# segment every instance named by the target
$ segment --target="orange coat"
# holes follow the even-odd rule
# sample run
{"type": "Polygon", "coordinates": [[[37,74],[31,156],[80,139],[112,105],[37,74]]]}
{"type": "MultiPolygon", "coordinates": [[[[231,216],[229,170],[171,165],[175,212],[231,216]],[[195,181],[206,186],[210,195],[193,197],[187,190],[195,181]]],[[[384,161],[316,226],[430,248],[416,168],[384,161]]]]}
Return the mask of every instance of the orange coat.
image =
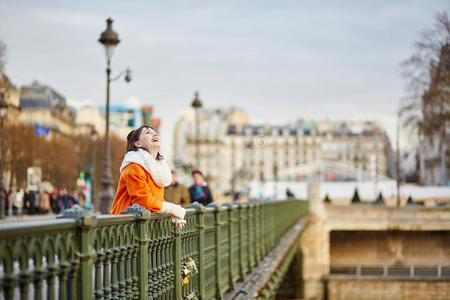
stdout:
{"type": "Polygon", "coordinates": [[[162,208],[162,202],[164,202],[164,188],[157,186],[152,179],[149,173],[142,167],[139,164],[131,163],[122,170],[120,177],[118,187],[112,206],[111,214],[119,214],[128,207],[136,203],[152,211],[159,212],[162,208]]]}

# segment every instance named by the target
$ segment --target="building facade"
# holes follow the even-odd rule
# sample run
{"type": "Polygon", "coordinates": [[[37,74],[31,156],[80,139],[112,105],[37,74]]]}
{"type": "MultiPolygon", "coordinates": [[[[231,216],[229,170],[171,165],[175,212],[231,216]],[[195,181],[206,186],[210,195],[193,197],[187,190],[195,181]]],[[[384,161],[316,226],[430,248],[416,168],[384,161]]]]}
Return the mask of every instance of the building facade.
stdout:
{"type": "Polygon", "coordinates": [[[384,130],[375,123],[365,122],[298,121],[294,123],[280,126],[268,124],[260,125],[250,124],[248,116],[239,109],[221,110],[200,110],[198,144],[196,134],[193,109],[189,108],[181,111],[175,130],[174,144],[175,167],[198,168],[207,176],[208,184],[218,193],[229,193],[251,181],[300,181],[307,180],[313,176],[318,176],[323,180],[354,180],[359,176],[392,176],[393,154],[389,140],[384,130]],[[334,162],[342,165],[345,172],[336,173],[317,170],[305,172],[303,166],[325,161],[334,162]],[[197,151],[199,151],[199,162],[196,166],[197,151]]]}
{"type": "Polygon", "coordinates": [[[35,128],[43,128],[48,130],[49,134],[56,133],[65,136],[72,136],[76,134],[75,115],[75,111],[73,110],[67,105],[65,97],[50,87],[39,83],[36,81],[30,85],[21,87],[20,104],[21,111],[19,119],[21,123],[28,125],[35,126],[35,128]]]}

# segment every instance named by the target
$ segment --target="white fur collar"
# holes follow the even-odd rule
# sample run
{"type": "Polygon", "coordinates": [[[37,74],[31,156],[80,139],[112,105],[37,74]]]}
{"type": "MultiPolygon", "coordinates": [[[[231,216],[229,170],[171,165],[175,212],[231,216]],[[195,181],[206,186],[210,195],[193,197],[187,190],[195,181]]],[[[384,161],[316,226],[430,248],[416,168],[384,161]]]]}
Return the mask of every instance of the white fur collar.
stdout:
{"type": "Polygon", "coordinates": [[[136,163],[143,167],[151,176],[156,185],[161,187],[165,187],[171,184],[172,178],[171,171],[165,159],[159,160],[155,160],[151,154],[143,149],[139,149],[138,151],[130,151],[125,154],[122,164],[120,168],[120,173],[129,163],[136,163]]]}

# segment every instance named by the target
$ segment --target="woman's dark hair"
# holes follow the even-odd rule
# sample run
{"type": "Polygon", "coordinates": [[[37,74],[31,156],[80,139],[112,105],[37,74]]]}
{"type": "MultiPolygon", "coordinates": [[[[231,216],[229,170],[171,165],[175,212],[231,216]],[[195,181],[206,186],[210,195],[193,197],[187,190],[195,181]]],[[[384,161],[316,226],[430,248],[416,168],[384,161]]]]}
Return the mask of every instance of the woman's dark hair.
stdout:
{"type": "MultiPolygon", "coordinates": [[[[127,136],[127,147],[126,152],[133,151],[137,151],[140,149],[147,151],[147,150],[141,147],[138,147],[134,145],[137,140],[138,142],[141,133],[143,129],[147,129],[149,128],[153,130],[155,129],[152,126],[144,125],[136,129],[131,131],[127,136]]],[[[156,158],[156,160],[160,160],[164,158],[163,157],[158,151],[156,158]]]]}

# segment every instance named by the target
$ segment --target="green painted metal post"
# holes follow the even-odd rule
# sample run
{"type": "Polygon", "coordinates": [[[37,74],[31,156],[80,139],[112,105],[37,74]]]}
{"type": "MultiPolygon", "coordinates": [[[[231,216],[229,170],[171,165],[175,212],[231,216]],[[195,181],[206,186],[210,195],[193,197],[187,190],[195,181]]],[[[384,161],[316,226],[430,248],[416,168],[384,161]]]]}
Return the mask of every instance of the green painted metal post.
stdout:
{"type": "Polygon", "coordinates": [[[93,228],[96,226],[97,222],[96,216],[92,215],[87,215],[81,218],[80,233],[80,251],[79,255],[80,263],[80,273],[78,277],[78,288],[80,292],[79,295],[79,299],[88,300],[93,300],[93,292],[94,288],[93,283],[94,282],[93,273],[95,253],[93,247],[93,228]]]}
{"type": "Polygon", "coordinates": [[[199,260],[199,264],[198,268],[199,272],[199,294],[200,300],[206,300],[205,285],[205,210],[204,205],[198,204],[197,208],[198,226],[198,242],[199,260]]]}
{"type": "Polygon", "coordinates": [[[195,202],[190,204],[188,208],[196,210],[197,219],[198,241],[198,260],[199,258],[198,265],[198,278],[199,278],[198,282],[199,300],[206,300],[205,279],[205,208],[201,203],[195,202]]]}
{"type": "Polygon", "coordinates": [[[234,290],[235,288],[235,284],[233,279],[234,275],[233,270],[233,265],[234,259],[233,255],[234,247],[233,237],[234,225],[232,211],[233,213],[233,205],[235,204],[230,203],[226,203],[221,206],[225,209],[224,210],[223,214],[227,216],[229,226],[228,235],[228,267],[229,273],[228,271],[229,276],[228,277],[229,282],[230,290],[234,290]]]}
{"type": "Polygon", "coordinates": [[[244,264],[244,250],[245,252],[244,245],[244,239],[243,235],[244,225],[244,204],[240,202],[237,208],[238,210],[239,234],[239,275],[241,280],[243,280],[245,275],[244,264]]]}
{"type": "Polygon", "coordinates": [[[257,208],[258,216],[257,220],[258,226],[258,237],[259,241],[258,246],[258,260],[259,262],[262,258],[264,254],[263,252],[264,246],[263,223],[262,221],[263,219],[263,215],[262,217],[263,211],[263,206],[261,202],[259,203],[258,204],[258,210],[257,208]]]}
{"type": "Polygon", "coordinates": [[[235,259],[233,254],[236,246],[233,240],[234,224],[233,212],[234,208],[232,203],[228,209],[227,214],[228,212],[229,228],[228,236],[229,242],[229,249],[228,247],[229,253],[228,265],[229,269],[229,277],[230,287],[233,291],[235,289],[234,276],[233,267],[234,263],[234,259],[235,259]]]}
{"type": "Polygon", "coordinates": [[[174,226],[175,234],[174,232],[175,240],[175,247],[174,251],[175,251],[174,263],[175,281],[175,299],[182,299],[182,283],[181,268],[182,270],[181,259],[182,254],[181,251],[181,230],[178,226],[174,226]]]}
{"type": "Polygon", "coordinates": [[[254,212],[255,214],[254,218],[255,238],[255,250],[256,264],[254,265],[258,266],[259,265],[260,257],[261,236],[260,232],[261,230],[260,217],[260,203],[258,202],[254,204],[254,212]]]}
{"type": "Polygon", "coordinates": [[[215,220],[215,234],[216,234],[215,238],[216,246],[215,244],[216,252],[216,275],[215,273],[216,279],[216,299],[218,299],[222,300],[223,298],[220,288],[220,276],[222,269],[221,265],[222,253],[220,244],[221,242],[221,228],[222,224],[221,219],[221,214],[222,208],[220,204],[214,203],[212,203],[208,205],[208,207],[212,207],[214,208],[215,220]]]}
{"type": "Polygon", "coordinates": [[[274,209],[275,207],[274,202],[270,202],[269,205],[270,221],[271,221],[269,226],[270,230],[269,230],[271,238],[270,249],[271,251],[275,246],[275,233],[276,231],[274,230],[276,226],[275,223],[275,214],[274,209]]]}
{"type": "Polygon", "coordinates": [[[256,222],[255,224],[256,216],[256,206],[254,202],[250,202],[250,218],[251,226],[252,242],[250,245],[251,252],[251,256],[253,261],[252,263],[252,267],[256,267],[257,265],[257,235],[256,222]]]}
{"type": "Polygon", "coordinates": [[[138,291],[139,295],[138,299],[143,300],[148,299],[148,273],[149,259],[148,246],[149,242],[148,227],[149,229],[148,222],[151,216],[150,211],[143,211],[137,219],[137,241],[138,245],[137,252],[137,265],[138,287],[138,291]]]}
{"type": "Polygon", "coordinates": [[[270,237],[270,234],[267,229],[269,220],[268,219],[268,210],[267,208],[268,204],[266,200],[262,205],[262,226],[263,246],[263,251],[262,256],[265,257],[268,251],[268,245],[270,237]]]}
{"type": "Polygon", "coordinates": [[[253,230],[252,229],[252,222],[253,206],[251,203],[247,203],[246,208],[246,216],[245,221],[247,224],[247,248],[246,250],[248,254],[247,258],[248,262],[248,273],[252,272],[253,259],[252,244],[251,246],[253,230]]]}

